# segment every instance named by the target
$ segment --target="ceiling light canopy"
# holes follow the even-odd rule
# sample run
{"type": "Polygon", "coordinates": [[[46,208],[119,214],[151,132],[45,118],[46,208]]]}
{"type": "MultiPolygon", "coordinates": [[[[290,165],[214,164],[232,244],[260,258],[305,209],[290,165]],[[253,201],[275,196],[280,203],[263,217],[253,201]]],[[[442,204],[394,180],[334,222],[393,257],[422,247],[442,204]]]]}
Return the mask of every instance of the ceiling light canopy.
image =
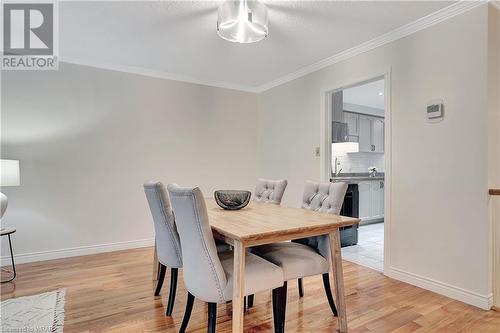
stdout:
{"type": "Polygon", "coordinates": [[[267,7],[258,1],[254,0],[225,0],[220,6],[218,10],[217,32],[220,37],[232,42],[245,43],[252,43],[262,40],[268,36],[268,22],[267,7]]]}

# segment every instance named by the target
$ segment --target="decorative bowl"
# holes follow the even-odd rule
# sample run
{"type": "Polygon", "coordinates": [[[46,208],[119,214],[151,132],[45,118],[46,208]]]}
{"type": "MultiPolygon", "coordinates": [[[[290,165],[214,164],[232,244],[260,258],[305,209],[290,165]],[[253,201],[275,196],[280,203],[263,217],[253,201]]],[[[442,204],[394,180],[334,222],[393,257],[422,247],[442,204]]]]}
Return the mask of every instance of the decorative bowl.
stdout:
{"type": "Polygon", "coordinates": [[[219,190],[214,192],[214,197],[218,205],[222,208],[228,210],[238,210],[243,208],[248,205],[251,195],[251,191],[229,190],[219,190]]]}

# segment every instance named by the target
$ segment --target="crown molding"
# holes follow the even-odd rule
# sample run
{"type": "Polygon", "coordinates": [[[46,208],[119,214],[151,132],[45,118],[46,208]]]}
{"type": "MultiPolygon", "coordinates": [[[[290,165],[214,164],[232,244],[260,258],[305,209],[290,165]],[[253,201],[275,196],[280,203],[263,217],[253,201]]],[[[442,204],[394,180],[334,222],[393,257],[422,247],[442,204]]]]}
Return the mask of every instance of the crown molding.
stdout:
{"type": "Polygon", "coordinates": [[[61,62],[91,67],[108,70],[123,72],[131,74],[135,74],[149,77],[158,78],[189,83],[208,86],[228,89],[254,93],[258,93],[258,88],[254,86],[243,85],[220,81],[199,79],[183,75],[175,74],[167,72],[139,67],[115,64],[99,61],[92,61],[74,58],[64,57],[60,57],[59,60],[61,62]]]}
{"type": "MultiPolygon", "coordinates": [[[[402,38],[427,28],[473,9],[488,2],[487,0],[474,0],[472,1],[459,1],[453,4],[396,29],[373,39],[341,52],[328,58],[302,68],[294,72],[262,85],[257,88],[257,92],[262,92],[291,81],[316,71],[374,49],[402,38]]],[[[498,7],[498,2],[490,2],[498,7]]]]}
{"type": "Polygon", "coordinates": [[[490,0],[489,3],[495,7],[496,7],[497,10],[500,10],[500,1],[490,0]]]}

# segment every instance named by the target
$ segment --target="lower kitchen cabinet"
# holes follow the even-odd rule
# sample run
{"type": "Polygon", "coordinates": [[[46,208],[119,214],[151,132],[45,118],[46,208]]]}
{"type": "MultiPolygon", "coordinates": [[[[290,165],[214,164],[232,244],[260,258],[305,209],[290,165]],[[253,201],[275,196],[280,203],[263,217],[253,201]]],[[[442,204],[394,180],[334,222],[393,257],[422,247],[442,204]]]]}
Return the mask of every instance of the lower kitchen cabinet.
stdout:
{"type": "Polygon", "coordinates": [[[384,180],[377,180],[369,181],[362,181],[358,183],[359,201],[359,218],[363,221],[367,221],[379,219],[384,219],[384,180]]]}
{"type": "Polygon", "coordinates": [[[384,217],[384,181],[371,181],[371,210],[372,208],[371,217],[373,219],[379,219],[384,217]]]}
{"type": "Polygon", "coordinates": [[[362,220],[367,219],[371,217],[371,181],[363,181],[358,183],[359,201],[359,218],[362,220]]]}

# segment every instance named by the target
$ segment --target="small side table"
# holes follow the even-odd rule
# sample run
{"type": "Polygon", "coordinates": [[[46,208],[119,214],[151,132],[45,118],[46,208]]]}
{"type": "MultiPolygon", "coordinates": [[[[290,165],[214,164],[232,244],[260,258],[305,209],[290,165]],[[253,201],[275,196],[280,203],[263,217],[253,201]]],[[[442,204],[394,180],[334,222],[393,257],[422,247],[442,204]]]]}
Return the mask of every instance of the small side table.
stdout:
{"type": "Polygon", "coordinates": [[[3,281],[1,281],[1,283],[5,283],[10,282],[14,280],[16,276],[16,272],[14,258],[12,247],[11,238],[11,234],[15,233],[16,229],[12,227],[4,227],[6,228],[1,228],[0,232],[0,236],[7,236],[9,241],[9,246],[11,259],[13,272],[13,276],[9,280],[3,281]]]}

